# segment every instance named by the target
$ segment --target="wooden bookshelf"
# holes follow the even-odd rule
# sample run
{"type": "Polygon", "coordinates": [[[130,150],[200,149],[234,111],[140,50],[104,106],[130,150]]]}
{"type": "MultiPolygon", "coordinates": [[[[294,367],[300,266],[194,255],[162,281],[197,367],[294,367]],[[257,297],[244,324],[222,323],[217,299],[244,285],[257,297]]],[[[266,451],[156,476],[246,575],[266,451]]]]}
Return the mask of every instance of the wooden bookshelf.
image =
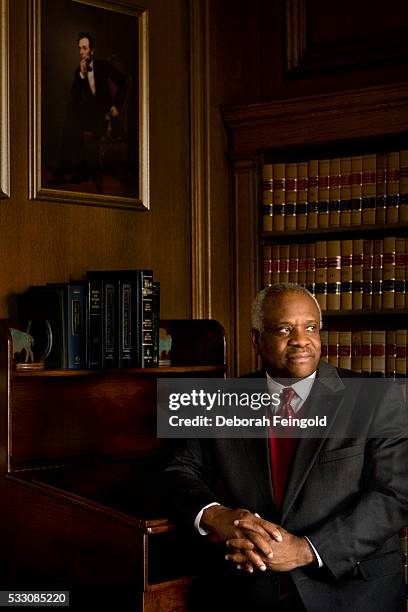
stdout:
{"type": "Polygon", "coordinates": [[[0,490],[3,501],[0,512],[2,588],[70,590],[72,609],[95,609],[109,603],[113,609],[164,612],[171,609],[186,610],[193,574],[190,546],[176,530],[166,514],[161,475],[163,467],[173,449],[174,442],[156,438],[156,382],[158,377],[225,377],[225,341],[222,327],[215,321],[180,321],[167,321],[174,334],[176,359],[184,365],[144,369],[15,371],[13,367],[11,337],[6,321],[0,321],[0,490]],[[187,362],[188,344],[191,348],[191,366],[187,362]]]}

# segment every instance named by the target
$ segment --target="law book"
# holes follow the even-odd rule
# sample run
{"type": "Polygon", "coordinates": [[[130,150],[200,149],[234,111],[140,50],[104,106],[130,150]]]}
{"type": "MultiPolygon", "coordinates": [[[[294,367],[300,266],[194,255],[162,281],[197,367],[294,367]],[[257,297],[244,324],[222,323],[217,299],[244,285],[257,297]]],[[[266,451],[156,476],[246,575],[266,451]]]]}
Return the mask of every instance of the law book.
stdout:
{"type": "Polygon", "coordinates": [[[352,274],[352,308],[355,310],[361,310],[363,307],[363,261],[364,263],[363,254],[363,239],[353,239],[352,274]]]}
{"type": "Polygon", "coordinates": [[[400,150],[399,157],[400,168],[399,171],[399,187],[400,197],[399,220],[402,223],[408,223],[408,149],[400,150]]]}
{"type": "Polygon", "coordinates": [[[279,270],[279,282],[284,283],[289,282],[289,253],[290,247],[287,243],[286,245],[281,244],[279,249],[280,253],[279,270]]]}
{"type": "Polygon", "coordinates": [[[119,288],[115,270],[107,270],[103,271],[86,271],[86,280],[90,304],[89,308],[88,355],[88,364],[90,368],[119,368],[119,288]]]}
{"type": "Polygon", "coordinates": [[[298,276],[299,254],[299,244],[291,244],[289,247],[289,282],[297,284],[298,282],[298,276]]]}
{"type": "Polygon", "coordinates": [[[351,159],[351,226],[361,225],[362,219],[362,156],[353,156],[351,159]]]}
{"type": "Polygon", "coordinates": [[[340,158],[340,224],[343,228],[351,225],[351,157],[340,158]]]}
{"type": "Polygon", "coordinates": [[[353,240],[347,239],[345,240],[341,240],[340,246],[341,252],[341,310],[351,310],[353,307],[352,278],[353,265],[353,240]]]}
{"type": "Polygon", "coordinates": [[[386,220],[387,194],[387,154],[383,153],[379,153],[376,157],[376,224],[385,224],[386,220]]]}
{"type": "Polygon", "coordinates": [[[389,152],[387,155],[387,179],[386,202],[386,222],[390,224],[393,223],[398,223],[399,217],[399,152],[389,152]]]}
{"type": "Polygon", "coordinates": [[[303,286],[306,286],[307,282],[307,244],[300,244],[299,247],[298,273],[298,283],[303,286]]]}
{"type": "Polygon", "coordinates": [[[297,222],[296,216],[297,214],[297,163],[286,163],[285,170],[285,208],[284,212],[285,230],[295,230],[297,222]]]}
{"type": "Polygon", "coordinates": [[[340,368],[351,369],[352,358],[351,355],[351,331],[339,331],[339,343],[338,356],[339,354],[338,363],[340,368]]]}
{"type": "Polygon", "coordinates": [[[315,296],[322,310],[327,310],[327,241],[317,241],[315,247],[316,251],[315,252],[315,296]]]}
{"type": "Polygon", "coordinates": [[[318,187],[318,227],[328,228],[329,224],[329,204],[330,182],[330,159],[320,159],[318,163],[319,180],[318,187]]]}
{"type": "Polygon", "coordinates": [[[396,377],[400,378],[406,376],[407,368],[407,363],[406,359],[407,353],[407,330],[396,330],[396,357],[395,361],[396,367],[396,377]]]}
{"type": "MultiPolygon", "coordinates": [[[[81,282],[70,282],[59,285],[61,286],[56,285],[55,288],[61,290],[64,303],[63,307],[65,332],[66,336],[66,367],[69,369],[83,369],[87,367],[87,354],[86,309],[86,291],[85,284],[81,282]]],[[[52,287],[55,285],[47,285],[52,287]]]]}
{"type": "Polygon", "coordinates": [[[306,275],[307,281],[307,288],[314,296],[315,292],[315,260],[316,254],[315,256],[316,247],[315,243],[307,243],[307,271],[306,275]]]}
{"type": "Polygon", "coordinates": [[[262,249],[263,268],[262,283],[263,287],[271,286],[272,264],[272,246],[268,244],[263,246],[262,249]]]}
{"type": "Polygon", "coordinates": [[[262,205],[262,223],[263,231],[273,231],[273,168],[272,164],[264,164],[262,170],[262,192],[263,196],[262,205]]]}
{"type": "Polygon", "coordinates": [[[386,236],[383,240],[383,260],[382,283],[382,308],[395,308],[395,291],[396,269],[396,238],[392,236],[386,236]]]}
{"type": "Polygon", "coordinates": [[[332,366],[338,367],[338,362],[339,340],[339,331],[329,330],[328,335],[328,361],[332,366]]]}
{"type": "Polygon", "coordinates": [[[315,159],[309,160],[308,167],[308,192],[307,221],[307,225],[308,229],[318,229],[318,220],[319,176],[319,160],[315,159]]]}
{"type": "Polygon", "coordinates": [[[377,158],[376,154],[368,154],[362,156],[362,223],[365,225],[374,225],[376,221],[376,166],[377,158]]]}
{"type": "Polygon", "coordinates": [[[395,330],[387,330],[386,333],[386,376],[394,378],[396,373],[396,334],[395,330]]]}
{"type": "MultiPolygon", "coordinates": [[[[331,240],[327,242],[327,302],[326,300],[328,310],[339,310],[341,303],[341,240],[331,240]]],[[[351,284],[350,286],[350,297],[351,295],[351,284]]]]}
{"type": "Polygon", "coordinates": [[[160,281],[152,281],[152,293],[153,315],[153,358],[152,367],[159,367],[160,347],[160,281]]]}
{"type": "Polygon", "coordinates": [[[328,331],[326,330],[321,330],[320,332],[321,348],[321,357],[324,361],[328,362],[328,331]]]}
{"type": "Polygon", "coordinates": [[[361,343],[361,330],[356,330],[351,333],[351,369],[356,372],[361,373],[362,369],[361,343]]]}
{"type": "Polygon", "coordinates": [[[383,253],[384,247],[382,239],[373,239],[373,259],[372,282],[372,309],[382,309],[382,289],[383,267],[383,253]]]}
{"type": "Polygon", "coordinates": [[[395,242],[395,287],[394,285],[395,305],[396,308],[405,308],[405,289],[406,267],[405,263],[406,259],[406,237],[396,237],[395,242]]]}
{"type": "Polygon", "coordinates": [[[305,230],[307,227],[308,201],[308,162],[303,161],[297,164],[297,204],[296,208],[297,212],[296,217],[296,226],[298,230],[305,230]]]}
{"type": "Polygon", "coordinates": [[[284,231],[285,227],[285,209],[284,211],[285,203],[285,163],[275,163],[273,166],[273,227],[274,231],[284,231]]]}
{"type": "Polygon", "coordinates": [[[272,249],[271,280],[271,284],[280,283],[280,244],[272,244],[272,249]]]}
{"type": "Polygon", "coordinates": [[[372,309],[372,291],[373,269],[373,240],[363,240],[363,309],[372,309]]]}
{"type": "Polygon", "coordinates": [[[371,369],[372,375],[379,376],[385,376],[386,364],[386,332],[383,330],[373,330],[371,333],[371,369]]]}
{"type": "Polygon", "coordinates": [[[363,374],[367,375],[371,374],[371,330],[361,330],[361,370],[363,374]]]}
{"type": "Polygon", "coordinates": [[[329,190],[329,227],[336,227],[340,226],[340,158],[330,159],[330,167],[329,190]]]}

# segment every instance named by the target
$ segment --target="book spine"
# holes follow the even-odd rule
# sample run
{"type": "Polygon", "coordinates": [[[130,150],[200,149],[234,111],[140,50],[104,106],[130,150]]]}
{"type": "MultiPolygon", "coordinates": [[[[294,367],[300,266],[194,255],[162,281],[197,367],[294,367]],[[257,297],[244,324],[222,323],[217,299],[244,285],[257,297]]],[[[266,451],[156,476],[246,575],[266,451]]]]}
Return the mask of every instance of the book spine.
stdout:
{"type": "Polygon", "coordinates": [[[103,303],[102,280],[94,278],[87,281],[88,307],[88,340],[87,344],[88,350],[88,356],[87,360],[89,368],[97,369],[102,368],[103,362],[103,303]]]}
{"type": "Polygon", "coordinates": [[[399,212],[399,219],[401,223],[408,223],[408,150],[401,150],[399,156],[400,169],[399,176],[400,207],[399,212]]]}
{"type": "Polygon", "coordinates": [[[299,247],[298,273],[298,283],[303,286],[306,286],[307,282],[307,244],[300,244],[299,247]]]}
{"type": "Polygon", "coordinates": [[[315,273],[316,268],[315,263],[315,257],[316,247],[315,243],[308,243],[307,246],[307,270],[306,274],[307,282],[307,287],[310,292],[315,295],[315,273]]]}
{"type": "Polygon", "coordinates": [[[287,163],[285,169],[285,229],[290,231],[296,229],[297,201],[297,163],[287,163]]]}
{"type": "Polygon", "coordinates": [[[297,284],[298,282],[298,276],[299,254],[299,244],[291,244],[289,248],[289,282],[297,284]]]}
{"type": "Polygon", "coordinates": [[[140,270],[141,276],[142,300],[142,362],[141,367],[144,368],[153,367],[154,360],[153,359],[153,291],[152,287],[153,279],[153,274],[151,270],[140,270]]]}
{"type": "Polygon", "coordinates": [[[315,264],[316,268],[315,281],[315,292],[316,298],[322,310],[327,310],[327,241],[317,241],[315,246],[316,250],[316,257],[315,264]]]}
{"type": "Polygon", "coordinates": [[[338,368],[338,362],[339,340],[339,332],[331,330],[328,333],[328,362],[334,366],[338,368]]]}
{"type": "Polygon", "coordinates": [[[352,306],[354,310],[361,310],[363,307],[363,265],[364,261],[363,256],[363,239],[355,239],[353,242],[352,276],[352,293],[353,291],[352,306]]]}
{"type": "Polygon", "coordinates": [[[307,228],[308,188],[308,162],[299,162],[297,165],[297,204],[296,208],[297,212],[296,219],[296,226],[298,230],[304,230],[307,228]]]}
{"type": "Polygon", "coordinates": [[[308,188],[307,225],[309,229],[318,229],[318,201],[319,193],[318,195],[319,185],[319,161],[315,159],[308,162],[308,188]]]}
{"type": "Polygon", "coordinates": [[[284,231],[285,225],[285,163],[275,163],[273,166],[273,227],[274,231],[284,231]]]}
{"type": "Polygon", "coordinates": [[[357,225],[361,225],[362,219],[362,156],[353,156],[351,160],[351,225],[355,226],[357,225]]]}
{"type": "Polygon", "coordinates": [[[371,331],[366,330],[362,330],[361,335],[361,370],[363,374],[367,375],[371,375],[371,331]]]}
{"type": "Polygon", "coordinates": [[[373,240],[363,240],[363,308],[368,309],[372,309],[372,291],[373,269],[373,240]]]}
{"type": "Polygon", "coordinates": [[[386,376],[394,378],[396,373],[396,332],[392,330],[388,330],[386,333],[386,376]]]}
{"type": "Polygon", "coordinates": [[[328,331],[326,330],[321,330],[320,332],[321,348],[321,357],[324,361],[328,362],[328,331]]]}
{"type": "Polygon", "coordinates": [[[67,310],[68,318],[67,341],[67,367],[71,369],[79,369],[86,368],[86,310],[85,287],[83,284],[75,284],[67,283],[67,310]]]}
{"type": "Polygon", "coordinates": [[[405,280],[406,276],[405,269],[405,263],[406,253],[405,255],[406,238],[402,237],[396,237],[395,242],[395,288],[394,286],[395,293],[395,308],[405,308],[405,280]]]}
{"type": "Polygon", "coordinates": [[[271,284],[278,283],[280,282],[280,245],[276,244],[272,244],[272,252],[271,275],[271,284]]]}
{"type": "Polygon", "coordinates": [[[319,175],[318,198],[318,227],[328,228],[329,224],[329,214],[330,170],[330,159],[324,159],[319,161],[319,175]]]}
{"type": "Polygon", "coordinates": [[[263,287],[271,286],[272,264],[272,249],[271,245],[265,245],[262,247],[263,259],[263,266],[262,283],[263,287]]]}
{"type": "Polygon", "coordinates": [[[385,331],[381,330],[376,330],[371,332],[371,368],[372,374],[375,374],[377,376],[385,376],[386,362],[385,351],[386,339],[386,335],[385,331]]]}
{"type": "Polygon", "coordinates": [[[345,157],[340,159],[340,224],[343,228],[351,225],[351,157],[345,157]]]}
{"type": "Polygon", "coordinates": [[[279,276],[279,282],[284,283],[289,282],[289,245],[280,245],[280,253],[279,276]]]}
{"type": "Polygon", "coordinates": [[[376,155],[376,224],[385,224],[386,220],[387,192],[387,155],[382,153],[376,155]]]}
{"type": "Polygon", "coordinates": [[[135,316],[137,309],[137,290],[134,283],[129,280],[120,280],[119,284],[120,302],[119,307],[120,311],[119,316],[119,367],[124,368],[137,367],[138,363],[137,358],[137,350],[136,345],[137,339],[135,327],[137,319],[135,316]]]}
{"type": "Polygon", "coordinates": [[[386,223],[397,223],[399,215],[399,152],[391,152],[387,154],[387,175],[386,208],[386,223]]]}
{"type": "Polygon", "coordinates": [[[153,367],[159,367],[160,347],[160,282],[154,280],[152,284],[153,298],[153,367]]]}
{"type": "Polygon", "coordinates": [[[336,227],[340,226],[340,158],[330,159],[330,168],[329,191],[329,223],[330,227],[336,227]]]}
{"type": "MultiPolygon", "coordinates": [[[[327,309],[332,310],[339,310],[341,301],[341,259],[340,240],[332,240],[327,242],[327,309]]],[[[350,286],[350,296],[351,294],[351,284],[350,286]]]]}
{"type": "Polygon", "coordinates": [[[351,331],[339,331],[339,368],[351,369],[351,331]]]}
{"type": "Polygon", "coordinates": [[[262,221],[263,231],[273,231],[273,168],[272,164],[263,164],[263,172],[262,191],[263,195],[262,214],[262,221]]]}
{"type": "Polygon", "coordinates": [[[374,225],[376,221],[376,162],[377,158],[376,153],[362,156],[362,223],[368,225],[374,225]]]}
{"type": "Polygon", "coordinates": [[[396,265],[396,241],[395,237],[385,237],[383,241],[383,247],[384,251],[383,256],[383,267],[382,298],[382,308],[395,308],[395,287],[396,265]]]}
{"type": "Polygon", "coordinates": [[[353,331],[351,335],[351,369],[356,372],[361,373],[362,369],[361,340],[361,331],[353,331]]]}
{"type": "Polygon", "coordinates": [[[406,377],[407,365],[406,359],[407,353],[407,330],[396,330],[396,361],[395,359],[396,366],[396,377],[406,377]]]}
{"type": "Polygon", "coordinates": [[[109,279],[103,279],[103,308],[104,312],[103,323],[103,368],[113,368],[118,367],[118,340],[117,327],[118,323],[117,300],[117,281],[109,279]]]}
{"type": "Polygon", "coordinates": [[[353,308],[352,277],[353,240],[341,240],[340,246],[341,250],[341,310],[350,310],[353,308]]]}
{"type": "Polygon", "coordinates": [[[382,309],[382,288],[383,266],[383,250],[384,248],[382,239],[375,239],[373,242],[373,259],[372,282],[372,309],[382,309]]]}

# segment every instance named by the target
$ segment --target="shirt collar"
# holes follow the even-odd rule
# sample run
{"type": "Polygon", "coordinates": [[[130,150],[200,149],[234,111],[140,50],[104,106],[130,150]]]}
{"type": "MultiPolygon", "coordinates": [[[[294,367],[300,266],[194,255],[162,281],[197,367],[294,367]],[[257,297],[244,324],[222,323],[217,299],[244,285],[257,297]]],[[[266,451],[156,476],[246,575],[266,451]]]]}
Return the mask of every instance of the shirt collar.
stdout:
{"type": "MultiPolygon", "coordinates": [[[[305,402],[311,391],[314,381],[316,377],[316,371],[311,374],[311,375],[292,384],[291,386],[299,397],[301,398],[302,402],[305,402]]],[[[267,372],[266,372],[268,389],[271,395],[274,393],[280,393],[286,387],[271,377],[267,372]]]]}

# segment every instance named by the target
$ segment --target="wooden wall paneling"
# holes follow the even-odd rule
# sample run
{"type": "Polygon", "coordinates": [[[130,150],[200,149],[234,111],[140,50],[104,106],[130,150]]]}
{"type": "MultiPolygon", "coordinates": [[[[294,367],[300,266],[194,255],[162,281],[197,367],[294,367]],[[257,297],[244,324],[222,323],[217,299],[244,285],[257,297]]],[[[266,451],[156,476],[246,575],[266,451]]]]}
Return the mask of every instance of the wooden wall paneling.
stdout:
{"type": "Polygon", "coordinates": [[[9,0],[0,0],[0,198],[9,197],[10,193],[10,145],[9,136],[10,132],[9,121],[10,117],[9,96],[9,0]]]}
{"type": "Polygon", "coordinates": [[[230,358],[233,364],[235,375],[241,375],[256,369],[256,359],[250,336],[251,324],[251,307],[252,301],[259,290],[259,265],[258,242],[256,238],[258,234],[258,209],[256,171],[256,161],[253,156],[248,158],[236,160],[234,164],[234,220],[235,224],[234,241],[234,260],[235,303],[234,310],[235,318],[234,341],[234,353],[230,358]]]}
{"type": "Polygon", "coordinates": [[[224,117],[232,132],[232,151],[234,155],[250,154],[257,150],[268,148],[283,148],[295,146],[324,144],[330,142],[359,139],[387,135],[396,135],[408,131],[408,83],[402,83],[371,88],[281,100],[235,108],[226,111],[224,117]]]}
{"type": "Polygon", "coordinates": [[[312,71],[334,70],[346,67],[358,67],[407,61],[408,55],[406,40],[408,33],[408,9],[405,0],[391,0],[386,3],[373,0],[343,0],[337,3],[328,3],[324,0],[285,0],[286,50],[286,69],[291,75],[303,76],[312,71]]]}
{"type": "Polygon", "coordinates": [[[192,317],[197,318],[211,318],[211,206],[210,173],[210,142],[209,97],[210,93],[209,70],[209,53],[208,0],[204,0],[198,3],[190,0],[189,4],[190,14],[190,104],[191,188],[191,214],[192,236],[191,244],[192,262],[192,317]]]}

